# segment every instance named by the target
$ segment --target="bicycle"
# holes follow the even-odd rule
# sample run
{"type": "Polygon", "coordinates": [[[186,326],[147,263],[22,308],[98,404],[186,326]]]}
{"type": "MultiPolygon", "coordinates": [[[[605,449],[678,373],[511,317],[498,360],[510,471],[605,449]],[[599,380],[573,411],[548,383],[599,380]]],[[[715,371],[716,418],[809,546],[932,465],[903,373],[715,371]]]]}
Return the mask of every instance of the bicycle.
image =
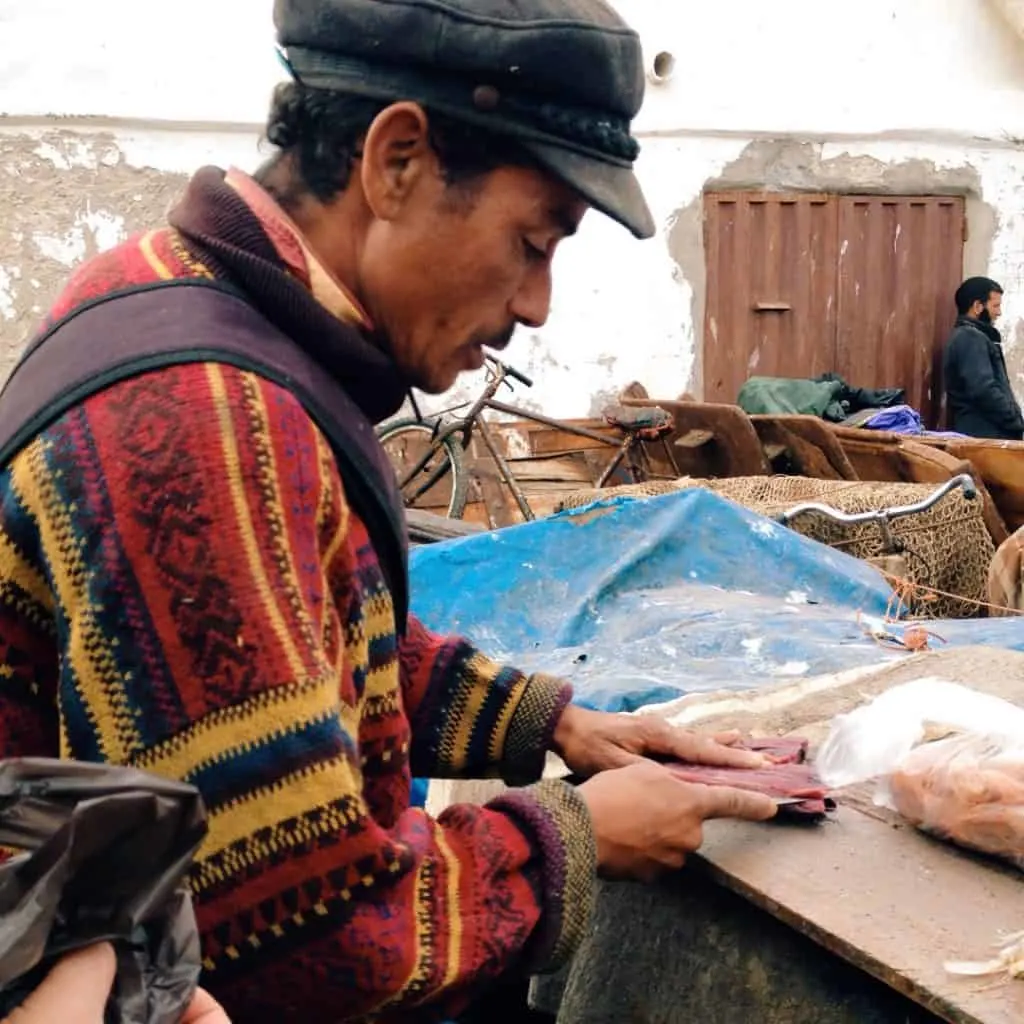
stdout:
{"type": "Polygon", "coordinates": [[[903,550],[903,544],[894,537],[890,528],[891,521],[929,511],[954,490],[961,490],[966,500],[971,501],[978,499],[978,488],[973,478],[968,474],[961,474],[943,483],[924,499],[911,504],[858,513],[847,513],[827,504],[810,502],[797,505],[776,517],[776,521],[785,526],[789,526],[793,520],[803,515],[813,513],[823,515],[845,525],[876,523],[880,531],[886,554],[896,554],[903,550]]]}
{"type": "Polygon", "coordinates": [[[654,478],[645,442],[662,441],[669,465],[677,477],[680,472],[666,439],[675,427],[671,414],[655,406],[638,408],[615,406],[605,410],[605,420],[623,433],[618,439],[578,425],[564,422],[494,399],[502,385],[514,390],[513,381],[532,388],[532,379],[492,356],[486,357],[486,387],[475,400],[455,405],[428,419],[422,415],[413,397],[412,403],[415,416],[386,423],[376,433],[394,465],[405,505],[412,508],[432,490],[435,508],[439,499],[450,519],[461,519],[467,503],[470,475],[463,456],[477,432],[500,477],[512,493],[525,522],[536,518],[509,462],[518,461],[501,454],[483,412],[489,410],[543,425],[616,449],[595,485],[602,488],[624,462],[633,483],[654,478]],[[464,409],[469,410],[457,418],[451,415],[464,409]],[[439,495],[437,487],[448,489],[439,495]]]}

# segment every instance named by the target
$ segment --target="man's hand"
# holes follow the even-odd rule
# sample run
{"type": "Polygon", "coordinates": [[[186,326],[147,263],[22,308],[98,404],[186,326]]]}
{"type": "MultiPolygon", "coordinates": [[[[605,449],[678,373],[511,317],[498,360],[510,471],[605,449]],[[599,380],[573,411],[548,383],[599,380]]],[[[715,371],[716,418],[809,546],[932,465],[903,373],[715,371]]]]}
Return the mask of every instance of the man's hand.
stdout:
{"type": "Polygon", "coordinates": [[[767,763],[763,755],[729,746],[740,738],[738,733],[704,735],[676,727],[653,715],[622,715],[597,712],[569,705],[557,723],[554,735],[554,749],[574,774],[587,778],[600,772],[623,767],[646,759],[673,760],[719,767],[760,768],[767,763]]]}
{"type": "MultiPolygon", "coordinates": [[[[103,1024],[105,1008],[113,986],[116,970],[116,957],[113,949],[107,942],[79,950],[66,956],[57,963],[36,990],[0,1024],[103,1024]]],[[[231,1024],[225,1012],[208,993],[199,989],[180,1024],[231,1024]]]]}
{"type": "Polygon", "coordinates": [[[775,801],[761,794],[731,788],[700,785],[681,781],[666,768],[642,759],[629,767],[603,772],[577,788],[589,810],[597,842],[598,871],[605,878],[650,881],[666,871],[680,869],[688,854],[697,850],[703,842],[703,822],[716,818],[736,818],[759,822],[772,818],[777,812],[775,801]]]}

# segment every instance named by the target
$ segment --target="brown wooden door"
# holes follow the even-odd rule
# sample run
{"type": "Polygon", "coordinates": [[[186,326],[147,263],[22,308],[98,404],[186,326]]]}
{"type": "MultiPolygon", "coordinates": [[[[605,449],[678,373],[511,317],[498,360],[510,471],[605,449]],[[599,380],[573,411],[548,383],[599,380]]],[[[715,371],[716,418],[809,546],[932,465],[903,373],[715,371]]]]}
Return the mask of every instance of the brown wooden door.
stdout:
{"type": "Polygon", "coordinates": [[[961,197],[843,197],[838,198],[839,238],[837,345],[835,372],[860,387],[905,387],[908,403],[920,412],[927,426],[937,426],[942,402],[941,353],[955,318],[953,296],[962,279],[965,208],[961,197]]]}
{"type": "Polygon", "coordinates": [[[707,282],[703,372],[705,400],[732,403],[749,376],[815,376],[833,369],[835,346],[837,222],[831,197],[823,195],[766,194],[743,192],[705,196],[705,235],[707,282]]]}
{"type": "Polygon", "coordinates": [[[936,425],[941,396],[941,349],[954,317],[952,297],[962,275],[964,204],[960,197],[907,197],[807,195],[743,192],[705,194],[707,289],[703,353],[704,398],[709,401],[734,402],[744,381],[751,376],[813,377],[836,371],[856,387],[905,387],[909,404],[920,410],[928,425],[936,425]]]}

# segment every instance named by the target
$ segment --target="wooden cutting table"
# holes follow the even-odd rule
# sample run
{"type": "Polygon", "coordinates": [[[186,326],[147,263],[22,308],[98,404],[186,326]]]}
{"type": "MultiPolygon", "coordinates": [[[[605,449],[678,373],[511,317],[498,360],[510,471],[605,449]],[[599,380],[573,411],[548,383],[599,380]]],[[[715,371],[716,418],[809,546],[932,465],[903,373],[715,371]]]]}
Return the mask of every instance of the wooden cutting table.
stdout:
{"type": "Polygon", "coordinates": [[[884,812],[872,813],[850,806],[848,793],[841,815],[823,827],[745,827],[737,823],[720,823],[710,828],[701,867],[712,878],[756,907],[939,1019],[957,1024],[1007,1024],[1024,1022],[1024,983],[960,978],[945,972],[944,962],[955,959],[989,959],[997,936],[1024,930],[1024,876],[929,839],[904,824],[894,824],[884,812]]]}
{"type": "MultiPolygon", "coordinates": [[[[534,1004],[557,1014],[560,1024],[598,1024],[605,1021],[669,1024],[896,1024],[943,1021],[953,1024],[1023,1024],[1024,981],[958,978],[944,971],[945,961],[989,959],[1001,934],[1024,930],[1024,873],[929,838],[871,802],[872,786],[842,790],[836,819],[816,826],[714,822],[707,825],[705,845],[686,870],[657,885],[603,884],[592,928],[570,968],[559,976],[534,982],[534,1004]]],[[[718,729],[737,727],[766,734],[801,733],[819,741],[833,716],[896,684],[934,675],[1024,704],[1024,654],[974,648],[908,658],[888,668],[850,673],[828,688],[798,685],[679,706],[681,722],[718,729]]]]}
{"type": "Polygon", "coordinates": [[[963,957],[988,957],[998,932],[1019,930],[1024,919],[1024,885],[1009,872],[965,859],[900,827],[896,829],[862,812],[846,808],[833,826],[815,828],[718,824],[710,827],[705,849],[688,872],[656,886],[603,886],[593,928],[568,973],[535,986],[536,1002],[567,1024],[602,1021],[791,1024],[877,1024],[944,1021],[956,1024],[1018,1024],[1024,1020],[1024,982],[956,978],[943,970],[944,960],[963,957]]]}

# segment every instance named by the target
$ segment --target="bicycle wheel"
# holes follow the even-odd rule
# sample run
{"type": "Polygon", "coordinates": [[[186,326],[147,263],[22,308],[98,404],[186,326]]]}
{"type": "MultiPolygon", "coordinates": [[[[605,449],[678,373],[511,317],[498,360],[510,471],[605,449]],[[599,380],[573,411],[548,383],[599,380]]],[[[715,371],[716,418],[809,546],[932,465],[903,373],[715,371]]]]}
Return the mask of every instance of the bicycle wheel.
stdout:
{"type": "Polygon", "coordinates": [[[435,439],[433,426],[418,420],[406,419],[388,424],[378,430],[378,439],[386,451],[398,477],[405,505],[428,511],[436,511],[449,518],[460,519],[465,511],[468,484],[468,476],[463,463],[463,451],[456,435],[445,436],[439,441],[435,439]],[[409,474],[425,457],[429,451],[429,457],[421,469],[409,478],[409,474]]]}

